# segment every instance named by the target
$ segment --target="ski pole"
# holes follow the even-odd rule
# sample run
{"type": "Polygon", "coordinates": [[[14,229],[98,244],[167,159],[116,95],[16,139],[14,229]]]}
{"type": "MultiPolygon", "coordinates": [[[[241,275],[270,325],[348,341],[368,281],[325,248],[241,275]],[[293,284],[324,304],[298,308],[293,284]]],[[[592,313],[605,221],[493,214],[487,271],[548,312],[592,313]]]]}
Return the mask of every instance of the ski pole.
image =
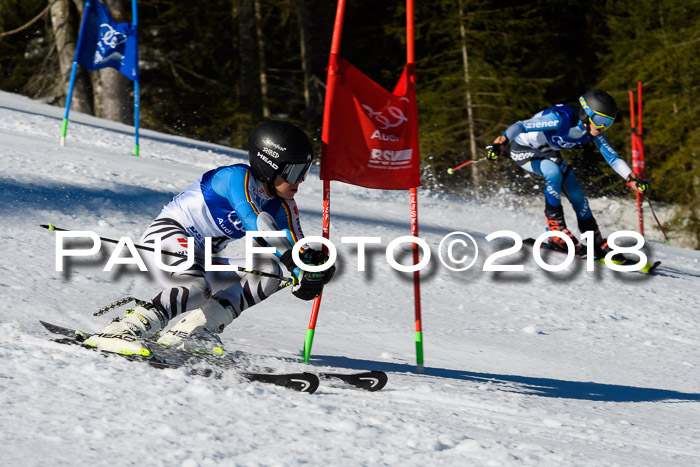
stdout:
{"type": "Polygon", "coordinates": [[[664,235],[665,243],[669,243],[671,238],[667,236],[662,226],[655,213],[652,205],[648,197],[646,199],[649,206],[652,214],[663,235],[664,235]]]}
{"type": "MultiPolygon", "coordinates": [[[[282,288],[292,284],[293,280],[294,279],[273,274],[262,271],[250,270],[237,266],[236,271],[260,276],[278,280],[284,283],[279,285],[282,288]]],[[[57,227],[51,224],[43,224],[39,226],[50,231],[60,231],[69,232],[72,230],[57,227]]],[[[181,253],[162,250],[159,252],[162,254],[186,259],[187,255],[181,253]]],[[[156,252],[154,248],[139,244],[135,244],[134,247],[145,251],[156,252]]],[[[102,241],[117,244],[120,242],[116,240],[104,237],[98,237],[102,241]]],[[[203,259],[195,257],[194,260],[201,263],[205,263],[203,259]]]]}
{"type": "Polygon", "coordinates": [[[92,315],[95,316],[100,316],[110,311],[115,308],[125,305],[133,301],[138,304],[143,301],[131,296],[129,296],[117,300],[112,303],[101,308],[92,315]]]}
{"type": "Polygon", "coordinates": [[[473,163],[478,163],[485,160],[487,158],[483,157],[479,159],[475,159],[467,161],[453,168],[449,168],[447,169],[447,173],[451,175],[452,174],[457,170],[458,170],[464,167],[473,163]]]}

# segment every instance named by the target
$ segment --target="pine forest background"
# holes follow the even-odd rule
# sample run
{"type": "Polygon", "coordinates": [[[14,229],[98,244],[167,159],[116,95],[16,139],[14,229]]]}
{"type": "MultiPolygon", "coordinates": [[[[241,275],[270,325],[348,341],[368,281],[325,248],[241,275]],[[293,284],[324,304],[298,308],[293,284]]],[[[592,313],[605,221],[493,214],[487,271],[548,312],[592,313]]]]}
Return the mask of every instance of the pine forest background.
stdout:
{"type": "MultiPolygon", "coordinates": [[[[589,0],[436,0],[416,2],[416,56],[423,186],[478,197],[540,194],[535,179],[505,159],[495,164],[478,164],[449,176],[445,169],[482,154],[483,148],[509,125],[555,103],[577,105],[577,97],[590,88],[602,88],[613,95],[620,109],[616,125],[606,134],[618,152],[630,161],[629,93],[639,80],[644,83],[644,137],[648,178],[652,182],[653,201],[675,205],[677,215],[663,226],[669,231],[690,234],[694,248],[700,248],[700,178],[698,110],[700,93],[700,0],[589,0]]],[[[287,119],[305,128],[319,148],[327,63],[336,5],[333,0],[209,0],[203,3],[168,0],[138,0],[142,127],[243,148],[250,130],[264,118],[287,119]]],[[[23,94],[62,107],[85,0],[0,0],[0,89],[23,94]]],[[[401,1],[348,0],[341,54],[386,89],[392,89],[405,62],[405,3],[401,1]]],[[[111,68],[87,74],[81,67],[71,109],[126,123],[133,123],[132,83],[111,68]]],[[[565,152],[589,196],[634,197],[591,146],[565,152]]],[[[130,0],[103,0],[118,22],[131,22],[130,0]]]]}

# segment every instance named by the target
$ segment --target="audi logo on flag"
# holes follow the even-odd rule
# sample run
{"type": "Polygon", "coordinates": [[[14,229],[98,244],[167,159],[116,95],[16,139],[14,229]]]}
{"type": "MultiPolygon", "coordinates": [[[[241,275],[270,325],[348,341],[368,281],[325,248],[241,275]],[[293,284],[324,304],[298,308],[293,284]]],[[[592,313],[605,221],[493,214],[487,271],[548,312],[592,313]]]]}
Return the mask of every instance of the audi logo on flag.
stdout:
{"type": "MultiPolygon", "coordinates": [[[[408,119],[405,115],[403,109],[394,105],[380,111],[376,111],[369,105],[362,103],[361,105],[367,114],[368,117],[373,120],[375,126],[381,130],[385,130],[403,125],[408,119]],[[383,110],[386,110],[389,116],[383,114],[383,110]]],[[[410,104],[411,100],[405,97],[401,97],[398,102],[404,105],[410,104]]]]}
{"type": "Polygon", "coordinates": [[[412,166],[412,149],[398,150],[396,151],[392,150],[372,149],[368,167],[372,168],[389,169],[407,168],[412,166]]]}

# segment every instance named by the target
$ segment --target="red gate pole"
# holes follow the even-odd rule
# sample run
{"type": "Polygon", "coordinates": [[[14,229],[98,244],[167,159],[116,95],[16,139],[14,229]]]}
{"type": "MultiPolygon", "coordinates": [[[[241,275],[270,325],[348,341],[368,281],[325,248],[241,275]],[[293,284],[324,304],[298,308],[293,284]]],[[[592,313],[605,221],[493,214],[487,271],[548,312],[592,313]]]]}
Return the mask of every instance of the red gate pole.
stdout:
{"type": "MultiPolygon", "coordinates": [[[[414,273],[415,318],[416,371],[422,373],[424,369],[423,338],[422,333],[421,301],[420,294],[420,274],[417,269],[414,273]]],[[[407,24],[407,62],[409,67],[415,66],[414,31],[414,0],[407,0],[406,6],[407,14],[406,20],[407,24]]],[[[411,232],[414,237],[418,237],[419,233],[418,214],[417,188],[413,186],[410,190],[411,220],[411,232]]],[[[419,260],[419,245],[413,242],[413,257],[414,265],[418,264],[419,260]]],[[[411,77],[411,84],[415,87],[415,73],[411,77]]]]}
{"type": "MultiPolygon", "coordinates": [[[[322,135],[322,155],[325,154],[328,143],[330,139],[329,133],[330,131],[330,116],[331,106],[338,77],[338,58],[341,42],[345,8],[345,0],[338,0],[330,53],[327,77],[327,84],[325,96],[322,135]]],[[[309,362],[322,296],[322,293],[313,301],[312,311],[305,339],[303,354],[303,362],[309,362]]],[[[323,180],[323,237],[329,240],[330,226],[330,180],[323,180]]],[[[325,245],[323,250],[326,251],[325,245]]]]}
{"type": "MultiPolygon", "coordinates": [[[[641,141],[638,140],[638,137],[635,131],[635,118],[634,95],[634,91],[629,91],[630,107],[631,140],[632,154],[632,168],[634,173],[639,174],[641,161],[640,158],[640,150],[639,148],[641,141]]],[[[638,217],[639,231],[642,236],[644,235],[643,216],[642,197],[640,193],[636,192],[637,209],[638,217]]],[[[640,126],[641,124],[641,115],[640,117],[640,126]]]]}
{"type": "MultiPolygon", "coordinates": [[[[644,149],[642,133],[642,83],[640,80],[637,84],[637,114],[638,120],[636,142],[637,142],[638,160],[638,166],[636,172],[640,178],[645,178],[645,166],[644,149]]],[[[640,234],[644,236],[643,227],[643,212],[640,215],[640,234]]],[[[640,205],[640,211],[642,210],[641,205],[642,204],[644,195],[637,193],[637,198],[640,205]]]]}
{"type": "Polygon", "coordinates": [[[638,92],[637,96],[638,100],[638,113],[637,111],[638,119],[637,131],[638,139],[637,137],[639,156],[639,170],[638,175],[642,178],[646,178],[645,169],[645,158],[643,141],[642,130],[642,83],[641,80],[638,84],[638,92]]]}

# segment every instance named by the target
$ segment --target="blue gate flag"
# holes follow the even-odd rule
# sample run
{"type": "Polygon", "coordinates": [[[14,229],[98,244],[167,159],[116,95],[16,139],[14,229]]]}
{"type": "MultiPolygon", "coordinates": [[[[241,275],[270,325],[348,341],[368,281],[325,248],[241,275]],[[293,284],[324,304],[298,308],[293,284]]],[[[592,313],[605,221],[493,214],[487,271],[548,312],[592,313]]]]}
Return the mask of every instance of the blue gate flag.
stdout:
{"type": "Polygon", "coordinates": [[[76,52],[77,62],[90,71],[96,70],[108,67],[115,68],[132,81],[138,81],[138,43],[136,27],[130,23],[116,23],[105,5],[96,0],[87,3],[85,13],[84,26],[80,33],[79,44],[76,52]]]}

